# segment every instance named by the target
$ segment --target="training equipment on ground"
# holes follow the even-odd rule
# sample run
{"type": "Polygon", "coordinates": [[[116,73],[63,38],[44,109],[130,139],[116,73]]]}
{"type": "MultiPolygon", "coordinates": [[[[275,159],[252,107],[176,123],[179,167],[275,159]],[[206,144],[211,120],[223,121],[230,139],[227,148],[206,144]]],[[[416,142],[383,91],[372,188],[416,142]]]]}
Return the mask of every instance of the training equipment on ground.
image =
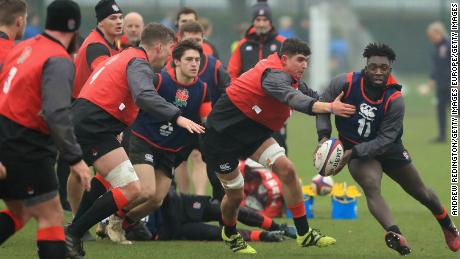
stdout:
{"type": "Polygon", "coordinates": [[[317,171],[320,175],[327,176],[334,175],[335,170],[339,164],[342,158],[344,153],[344,149],[342,144],[340,140],[332,138],[323,143],[319,148],[315,154],[315,158],[314,165],[317,171]]]}
{"type": "Polygon", "coordinates": [[[332,177],[328,176],[322,176],[318,174],[312,178],[312,185],[317,195],[322,196],[330,194],[332,190],[334,183],[332,177]]]}

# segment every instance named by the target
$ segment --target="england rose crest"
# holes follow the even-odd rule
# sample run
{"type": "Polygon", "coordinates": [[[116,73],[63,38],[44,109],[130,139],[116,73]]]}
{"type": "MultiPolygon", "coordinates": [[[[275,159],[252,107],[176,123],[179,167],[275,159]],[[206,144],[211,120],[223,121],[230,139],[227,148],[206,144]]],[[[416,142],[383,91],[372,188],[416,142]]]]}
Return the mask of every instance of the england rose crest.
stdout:
{"type": "Polygon", "coordinates": [[[185,107],[189,98],[189,93],[187,89],[179,89],[176,91],[175,104],[178,107],[185,107]]]}

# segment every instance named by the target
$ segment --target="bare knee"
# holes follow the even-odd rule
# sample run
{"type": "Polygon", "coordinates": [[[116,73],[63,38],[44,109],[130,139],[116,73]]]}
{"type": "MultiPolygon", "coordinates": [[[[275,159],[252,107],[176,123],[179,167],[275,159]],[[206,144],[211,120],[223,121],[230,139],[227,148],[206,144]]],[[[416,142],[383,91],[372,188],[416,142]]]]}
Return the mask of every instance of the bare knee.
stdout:
{"type": "Polygon", "coordinates": [[[283,159],[283,160],[276,163],[275,164],[273,168],[274,172],[278,175],[281,181],[285,184],[289,184],[294,182],[297,181],[297,177],[295,171],[293,163],[289,160],[287,159],[283,159]]]}
{"type": "Polygon", "coordinates": [[[152,200],[156,192],[156,185],[151,183],[152,182],[146,183],[145,178],[141,184],[141,190],[137,198],[143,201],[152,200]]]}
{"type": "Polygon", "coordinates": [[[244,193],[243,189],[229,189],[227,190],[226,191],[226,198],[229,202],[233,204],[237,204],[238,207],[240,205],[244,198],[244,193]]]}
{"type": "Polygon", "coordinates": [[[371,198],[374,196],[379,195],[381,195],[381,190],[380,186],[376,184],[376,183],[369,180],[365,180],[363,181],[359,181],[358,183],[363,190],[364,194],[365,192],[366,197],[371,198]]]}
{"type": "Polygon", "coordinates": [[[55,226],[62,226],[64,222],[64,216],[62,208],[59,201],[58,197],[56,197],[51,200],[44,202],[28,208],[30,215],[34,217],[38,221],[39,228],[43,228],[55,226]]]}
{"type": "Polygon", "coordinates": [[[360,186],[363,190],[365,194],[367,197],[371,197],[374,195],[380,195],[381,191],[380,184],[380,180],[365,174],[360,171],[356,171],[352,169],[351,168],[350,172],[353,178],[360,186]]]}

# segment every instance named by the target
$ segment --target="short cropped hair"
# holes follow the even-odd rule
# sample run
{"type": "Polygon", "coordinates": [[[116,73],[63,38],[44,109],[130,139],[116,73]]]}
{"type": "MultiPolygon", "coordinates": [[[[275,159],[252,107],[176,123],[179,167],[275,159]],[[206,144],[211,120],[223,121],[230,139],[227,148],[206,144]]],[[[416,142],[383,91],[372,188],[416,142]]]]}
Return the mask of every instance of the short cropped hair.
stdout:
{"type": "Polygon", "coordinates": [[[183,7],[182,10],[181,8],[177,14],[176,19],[176,24],[178,23],[181,15],[184,14],[194,14],[196,19],[198,19],[198,13],[193,9],[189,7],[183,7]]]}
{"type": "Polygon", "coordinates": [[[177,44],[172,53],[172,55],[173,59],[178,60],[180,60],[186,51],[190,49],[198,51],[200,55],[201,56],[203,52],[202,47],[195,42],[195,41],[188,39],[187,40],[181,41],[181,42],[177,44]]]}
{"type": "Polygon", "coordinates": [[[25,16],[25,15],[27,11],[27,5],[25,1],[23,0],[0,0],[0,25],[6,25],[8,26],[13,24],[18,16],[25,16]]]}
{"type": "Polygon", "coordinates": [[[204,33],[204,30],[201,24],[197,22],[193,21],[190,21],[182,25],[179,31],[179,35],[182,36],[183,36],[185,32],[192,33],[204,33]]]}
{"type": "Polygon", "coordinates": [[[279,56],[285,55],[290,56],[301,54],[308,56],[312,53],[307,43],[297,38],[289,38],[291,39],[286,39],[281,46],[280,50],[279,51],[279,56]]]}
{"type": "Polygon", "coordinates": [[[142,45],[151,46],[156,42],[160,42],[164,44],[170,41],[175,40],[175,36],[173,31],[169,28],[159,23],[148,23],[144,28],[141,35],[141,40],[140,44],[142,45]]]}
{"type": "Polygon", "coordinates": [[[388,58],[390,62],[392,62],[396,59],[396,55],[392,48],[391,49],[388,45],[381,43],[377,43],[373,42],[375,43],[371,43],[366,46],[363,53],[363,57],[369,59],[370,57],[377,56],[387,57],[388,58]]]}

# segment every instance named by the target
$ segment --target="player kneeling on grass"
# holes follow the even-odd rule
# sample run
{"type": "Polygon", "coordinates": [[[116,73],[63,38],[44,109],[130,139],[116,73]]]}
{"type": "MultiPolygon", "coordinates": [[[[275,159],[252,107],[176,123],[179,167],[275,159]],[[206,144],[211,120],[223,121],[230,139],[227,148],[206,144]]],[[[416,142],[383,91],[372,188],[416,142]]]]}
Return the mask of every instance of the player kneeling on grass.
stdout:
{"type": "MultiPolygon", "coordinates": [[[[122,210],[124,215],[118,215],[125,218],[123,222],[116,216],[112,217],[108,227],[108,234],[112,241],[124,241],[124,230],[130,231],[134,227],[142,227],[139,221],[152,211],[159,208],[170,187],[173,176],[175,155],[184,147],[187,139],[193,137],[188,131],[158,117],[152,116],[141,110],[136,120],[132,126],[131,135],[129,139],[129,156],[133,164],[141,183],[141,195],[131,204],[122,210]]],[[[207,95],[207,85],[198,78],[200,64],[201,46],[191,40],[184,40],[175,47],[172,54],[174,66],[173,68],[163,70],[154,80],[154,84],[160,96],[180,109],[181,115],[197,123],[201,122],[200,109],[207,95]]]]}
{"type": "MultiPolygon", "coordinates": [[[[443,231],[447,245],[453,251],[458,251],[460,247],[460,241],[459,232],[441,204],[436,194],[424,185],[417,170],[412,163],[409,155],[402,143],[404,108],[404,100],[401,94],[401,87],[391,75],[392,65],[396,57],[394,51],[388,46],[384,44],[371,43],[365,49],[363,55],[367,60],[366,66],[362,71],[339,75],[333,79],[321,98],[322,101],[334,100],[338,96],[345,94],[341,99],[346,103],[359,107],[357,113],[348,118],[335,117],[336,126],[341,140],[346,151],[335,173],[339,172],[347,163],[351,175],[362,188],[365,194],[369,210],[386,231],[385,240],[388,246],[403,255],[411,252],[406,240],[392,218],[389,208],[381,194],[381,180],[383,172],[393,179],[409,194],[429,209],[438,221],[443,231]]],[[[330,137],[331,131],[330,119],[328,115],[319,115],[317,121],[318,136],[321,142],[330,137]]]]}
{"type": "Polygon", "coordinates": [[[281,129],[291,113],[292,109],[308,114],[327,113],[333,112],[341,116],[349,116],[355,113],[354,106],[341,103],[339,98],[331,103],[317,102],[317,94],[309,88],[301,79],[307,65],[310,49],[306,43],[297,39],[288,39],[283,44],[280,51],[257,63],[256,66],[233,81],[226,91],[226,95],[221,96],[214,106],[207,120],[207,130],[202,139],[202,149],[205,160],[208,164],[217,174],[226,192],[221,204],[223,225],[222,238],[235,253],[257,253],[254,249],[247,244],[237,232],[236,223],[239,208],[244,196],[243,192],[244,180],[238,168],[239,157],[248,157],[273,170],[280,178],[283,185],[283,196],[288,207],[292,212],[298,235],[297,244],[303,247],[312,245],[321,247],[330,245],[336,242],[334,238],[323,235],[317,230],[310,228],[308,224],[302,191],[292,162],[286,157],[284,149],[271,137],[272,133],[281,129]]]}
{"type": "Polygon", "coordinates": [[[84,192],[80,205],[73,221],[66,230],[66,243],[70,258],[82,258],[85,254],[82,248],[81,239],[82,235],[96,223],[127,206],[130,202],[134,201],[141,192],[139,179],[125,151],[116,137],[135,121],[139,108],[161,120],[170,122],[171,127],[181,127],[192,133],[203,133],[205,128],[182,116],[179,108],[168,102],[158,94],[152,83],[154,76],[152,67],[162,67],[171,54],[171,48],[173,44],[174,34],[170,29],[160,24],[148,24],[142,32],[140,47],[136,48],[129,48],[105,61],[98,66],[83,87],[81,92],[72,109],[76,135],[82,147],[84,159],[95,168],[104,179],[113,188],[107,192],[107,187],[94,177],[91,183],[91,192],[84,192]]]}

